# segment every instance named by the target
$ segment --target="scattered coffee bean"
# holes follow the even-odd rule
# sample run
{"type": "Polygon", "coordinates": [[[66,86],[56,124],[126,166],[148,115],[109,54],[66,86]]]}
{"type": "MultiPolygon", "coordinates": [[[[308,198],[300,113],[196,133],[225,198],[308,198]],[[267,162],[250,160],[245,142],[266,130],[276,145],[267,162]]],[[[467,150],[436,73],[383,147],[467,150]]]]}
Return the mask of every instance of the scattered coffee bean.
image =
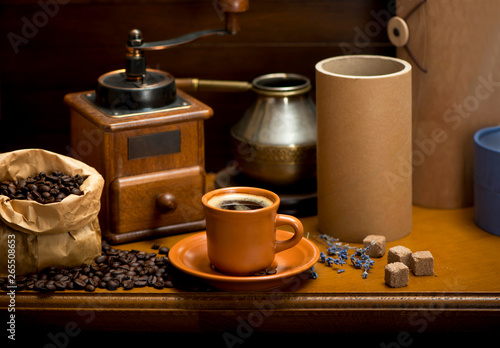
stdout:
{"type": "Polygon", "coordinates": [[[125,280],[122,284],[123,288],[126,290],[132,289],[134,286],[134,281],[131,279],[127,280],[125,280]]]}
{"type": "Polygon", "coordinates": [[[167,255],[169,251],[169,248],[164,246],[160,248],[158,252],[160,254],[162,254],[167,255]]]}
{"type": "Polygon", "coordinates": [[[155,288],[158,289],[162,289],[164,286],[165,285],[163,280],[158,280],[154,285],[155,288]]]}
{"type": "MultiPolygon", "coordinates": [[[[124,250],[116,249],[103,240],[102,245],[102,255],[96,258],[91,264],[67,269],[58,269],[51,267],[45,269],[38,273],[31,273],[24,276],[18,275],[16,279],[17,290],[32,290],[42,292],[73,290],[93,292],[98,288],[103,290],[114,291],[120,288],[128,290],[138,287],[152,287],[159,289],[176,287],[182,289],[193,291],[205,291],[213,289],[200,280],[179,271],[171,264],[167,256],[158,256],[153,252],[134,250],[124,250]]],[[[8,285],[13,285],[5,278],[0,278],[0,286],[2,290],[8,291],[8,285]]],[[[22,182],[17,182],[18,186],[27,187],[31,182],[26,179],[26,185],[22,182]]],[[[168,247],[162,247],[161,253],[168,253],[168,247]]],[[[54,178],[46,180],[52,182],[54,178]]]]}
{"type": "Polygon", "coordinates": [[[108,257],[106,255],[102,255],[100,256],[95,259],[95,263],[100,264],[106,262],[108,257]]]}
{"type": "Polygon", "coordinates": [[[272,267],[269,267],[265,269],[255,273],[254,276],[261,276],[272,275],[277,273],[277,269],[272,267]]]}
{"type": "Polygon", "coordinates": [[[107,285],[107,289],[112,291],[117,289],[119,285],[119,282],[115,280],[111,280],[109,281],[108,281],[107,285]]]}
{"type": "Polygon", "coordinates": [[[145,287],[147,285],[147,281],[145,280],[136,280],[134,283],[135,286],[138,287],[145,287]]]}
{"type": "Polygon", "coordinates": [[[57,281],[53,284],[55,285],[57,290],[65,290],[67,286],[67,282],[57,281]]]}
{"type": "Polygon", "coordinates": [[[86,286],[86,282],[85,281],[80,279],[79,277],[78,279],[77,279],[74,281],[75,285],[79,286],[77,287],[84,288],[86,286]]]}

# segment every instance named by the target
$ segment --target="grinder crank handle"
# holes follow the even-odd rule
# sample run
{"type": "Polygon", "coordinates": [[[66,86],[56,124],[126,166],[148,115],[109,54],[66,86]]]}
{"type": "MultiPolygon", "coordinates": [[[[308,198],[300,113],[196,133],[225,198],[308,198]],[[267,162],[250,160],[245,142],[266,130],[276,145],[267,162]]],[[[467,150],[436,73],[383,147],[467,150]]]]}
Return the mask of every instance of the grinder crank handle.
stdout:
{"type": "Polygon", "coordinates": [[[238,14],[247,11],[249,7],[249,0],[218,0],[216,4],[218,11],[225,13],[225,28],[229,33],[233,35],[237,33],[240,29],[239,20],[238,14]]]}
{"type": "Polygon", "coordinates": [[[240,30],[238,15],[239,13],[247,11],[249,6],[248,0],[217,0],[216,7],[219,13],[224,13],[225,17],[225,29],[216,29],[204,30],[183,35],[173,39],[166,40],[147,43],[143,41],[142,31],[134,29],[129,32],[129,38],[127,42],[127,49],[125,66],[127,80],[140,81],[144,82],[146,74],[146,61],[144,53],[146,51],[167,49],[188,43],[207,36],[218,35],[236,34],[240,30]]]}
{"type": "Polygon", "coordinates": [[[233,35],[237,33],[240,28],[239,23],[238,14],[247,11],[249,7],[249,3],[248,0],[218,0],[216,3],[216,8],[219,13],[223,13],[225,17],[225,29],[216,29],[204,30],[191,33],[172,39],[147,43],[143,42],[141,30],[133,29],[129,34],[129,39],[127,43],[127,47],[134,50],[146,51],[155,50],[161,50],[185,44],[207,36],[218,35],[224,35],[228,34],[233,35]]]}

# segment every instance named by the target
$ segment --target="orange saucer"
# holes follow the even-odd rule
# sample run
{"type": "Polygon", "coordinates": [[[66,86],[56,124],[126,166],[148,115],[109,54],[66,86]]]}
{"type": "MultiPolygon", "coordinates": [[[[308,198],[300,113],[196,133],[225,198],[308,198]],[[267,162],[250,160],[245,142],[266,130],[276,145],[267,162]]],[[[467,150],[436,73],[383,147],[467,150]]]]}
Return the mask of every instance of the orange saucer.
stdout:
{"type": "MultiPolygon", "coordinates": [[[[319,249],[314,243],[304,238],[295,246],[291,248],[276,254],[272,267],[276,267],[277,272],[271,275],[255,276],[233,276],[227,275],[218,271],[211,266],[208,258],[206,246],[206,233],[202,232],[185,238],[177,243],[170,249],[169,256],[170,262],[178,269],[186,273],[202,279],[216,288],[223,290],[233,291],[250,290],[266,290],[281,287],[293,280],[295,275],[307,270],[315,264],[319,257],[319,249]]],[[[278,240],[285,240],[291,237],[292,233],[281,230],[276,230],[276,236],[278,240]]]]}

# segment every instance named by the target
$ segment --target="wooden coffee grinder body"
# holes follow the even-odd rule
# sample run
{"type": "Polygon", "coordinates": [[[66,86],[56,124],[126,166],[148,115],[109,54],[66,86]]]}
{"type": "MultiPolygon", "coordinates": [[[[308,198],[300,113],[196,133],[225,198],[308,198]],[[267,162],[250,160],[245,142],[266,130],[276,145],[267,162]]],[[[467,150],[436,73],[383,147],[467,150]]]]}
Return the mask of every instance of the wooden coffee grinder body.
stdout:
{"type": "Polygon", "coordinates": [[[176,105],[159,110],[118,115],[109,114],[92,102],[93,92],[74,93],[66,95],[65,102],[70,107],[71,127],[71,150],[72,156],[92,166],[102,174],[105,180],[105,185],[102,196],[99,219],[103,237],[111,243],[116,244],[203,229],[205,222],[201,199],[205,191],[204,148],[204,120],[212,116],[212,109],[178,89],[177,94],[181,101],[176,105]]]}

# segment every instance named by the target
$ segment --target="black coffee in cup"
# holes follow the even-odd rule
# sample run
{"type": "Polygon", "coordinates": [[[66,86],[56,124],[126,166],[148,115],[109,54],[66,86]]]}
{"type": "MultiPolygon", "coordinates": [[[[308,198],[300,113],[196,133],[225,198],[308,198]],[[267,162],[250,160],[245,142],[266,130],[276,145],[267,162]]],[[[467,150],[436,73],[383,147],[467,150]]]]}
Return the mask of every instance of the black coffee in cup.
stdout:
{"type": "Polygon", "coordinates": [[[266,197],[243,193],[227,193],[229,194],[217,195],[211,198],[207,203],[211,206],[217,208],[226,210],[243,211],[259,209],[272,205],[272,201],[266,197]]]}

